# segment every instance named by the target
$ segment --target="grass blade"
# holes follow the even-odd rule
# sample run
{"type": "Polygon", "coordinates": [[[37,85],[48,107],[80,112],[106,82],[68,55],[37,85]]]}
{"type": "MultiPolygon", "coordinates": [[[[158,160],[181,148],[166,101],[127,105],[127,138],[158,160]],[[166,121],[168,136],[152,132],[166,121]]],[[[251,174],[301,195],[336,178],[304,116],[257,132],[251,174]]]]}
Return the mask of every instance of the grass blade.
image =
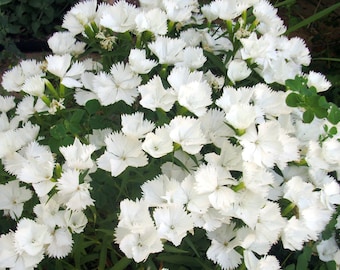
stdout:
{"type": "Polygon", "coordinates": [[[313,15],[294,25],[288,28],[286,32],[284,33],[287,35],[290,33],[295,31],[312,23],[313,22],[318,20],[332,12],[339,8],[340,8],[340,2],[339,2],[321,11],[316,13],[313,15]]]}

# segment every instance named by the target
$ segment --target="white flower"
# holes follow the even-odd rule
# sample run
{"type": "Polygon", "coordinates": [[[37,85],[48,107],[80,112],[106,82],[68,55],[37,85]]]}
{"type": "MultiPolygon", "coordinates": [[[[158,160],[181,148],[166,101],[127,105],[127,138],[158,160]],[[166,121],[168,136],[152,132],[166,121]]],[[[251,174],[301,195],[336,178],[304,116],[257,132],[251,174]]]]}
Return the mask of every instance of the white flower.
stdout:
{"type": "Polygon", "coordinates": [[[140,84],[142,80],[140,76],[133,72],[129,64],[125,64],[122,62],[112,65],[110,72],[117,91],[116,97],[116,101],[123,100],[126,104],[131,105],[134,101],[138,94],[137,88],[140,84]]]}
{"type": "Polygon", "coordinates": [[[32,192],[24,187],[20,187],[19,184],[19,180],[13,180],[5,184],[1,185],[0,186],[0,210],[4,210],[4,214],[8,214],[13,220],[20,218],[23,210],[24,203],[29,200],[32,196],[32,192]]]}
{"type": "Polygon", "coordinates": [[[147,232],[149,228],[154,228],[154,224],[149,211],[149,206],[145,200],[138,200],[134,201],[127,199],[125,199],[120,202],[120,211],[118,219],[119,221],[115,233],[115,242],[118,243],[125,237],[129,234],[143,234],[147,232]]]}
{"type": "Polygon", "coordinates": [[[156,66],[157,64],[156,60],[151,60],[146,58],[146,51],[142,49],[131,49],[130,52],[128,59],[130,66],[131,70],[139,74],[146,74],[150,72],[152,68],[156,66]]]}
{"type": "Polygon", "coordinates": [[[147,204],[151,207],[166,206],[166,205],[175,204],[182,205],[187,202],[187,198],[184,192],[181,187],[180,182],[173,178],[170,178],[165,175],[158,175],[157,177],[144,183],[141,187],[143,198],[147,204]]]}
{"type": "Polygon", "coordinates": [[[124,32],[133,30],[136,28],[136,24],[135,20],[137,15],[139,14],[139,10],[133,5],[129,3],[124,0],[120,0],[112,5],[108,6],[103,12],[100,22],[101,25],[110,29],[115,32],[123,33],[124,32]]]}
{"type": "Polygon", "coordinates": [[[19,65],[17,65],[10,70],[5,72],[2,79],[2,85],[5,90],[9,92],[19,92],[21,91],[26,79],[31,78],[29,77],[37,75],[41,77],[44,76],[44,72],[42,70],[42,63],[35,60],[22,60],[19,65]]]}
{"type": "Polygon", "coordinates": [[[252,251],[245,250],[244,252],[244,256],[245,266],[250,270],[260,270],[264,269],[279,270],[281,269],[278,259],[275,256],[271,255],[266,256],[262,258],[258,259],[252,251]]]}
{"type": "Polygon", "coordinates": [[[65,159],[65,164],[68,168],[80,170],[92,169],[95,164],[93,160],[91,158],[92,153],[97,149],[94,145],[86,145],[81,143],[78,138],[75,138],[73,145],[59,147],[59,151],[61,152],[65,159]]]}
{"type": "Polygon", "coordinates": [[[14,236],[14,244],[16,249],[19,254],[24,252],[32,256],[42,257],[45,250],[45,245],[50,243],[52,239],[51,235],[47,226],[43,224],[39,224],[32,220],[24,218],[18,222],[16,230],[14,236]]]}
{"type": "Polygon", "coordinates": [[[236,103],[238,104],[231,105],[229,110],[226,114],[225,118],[228,124],[230,124],[234,129],[239,130],[244,130],[251,126],[255,121],[257,115],[256,112],[256,108],[253,106],[248,104],[236,103]]]}
{"type": "Polygon", "coordinates": [[[144,107],[154,111],[159,108],[167,112],[171,109],[177,98],[174,92],[171,88],[169,89],[165,89],[162,82],[160,76],[156,75],[150,80],[149,80],[147,84],[139,86],[137,90],[141,93],[142,99],[141,97],[140,104],[144,107]]]}
{"type": "Polygon", "coordinates": [[[194,174],[195,180],[194,188],[198,194],[208,194],[208,198],[210,203],[212,207],[219,210],[224,209],[230,209],[231,205],[235,202],[236,198],[236,194],[228,185],[236,185],[236,180],[232,178],[231,174],[223,168],[216,165],[209,164],[207,165],[201,165],[194,174]]]}
{"type": "Polygon", "coordinates": [[[33,211],[36,215],[37,216],[36,220],[38,223],[47,225],[49,228],[54,229],[56,226],[61,227],[66,227],[66,222],[65,224],[64,216],[65,210],[60,209],[61,205],[58,201],[58,195],[54,195],[54,196],[50,198],[47,196],[38,198],[40,199],[40,203],[35,205],[33,209],[33,211]]]}
{"type": "Polygon", "coordinates": [[[203,82],[203,72],[197,71],[192,71],[187,67],[175,66],[171,71],[169,77],[168,75],[167,79],[169,83],[176,92],[177,93],[179,92],[180,88],[184,85],[194,82],[203,82]]]}
{"type": "Polygon", "coordinates": [[[140,112],[137,112],[133,114],[122,114],[121,117],[122,132],[126,135],[129,136],[133,136],[139,138],[143,138],[147,135],[146,134],[150,132],[155,128],[155,124],[152,122],[148,120],[144,119],[144,113],[140,112]]]}
{"type": "Polygon", "coordinates": [[[167,19],[168,19],[167,15],[164,11],[159,8],[155,8],[149,10],[140,12],[136,17],[135,19],[136,25],[136,30],[140,33],[144,32],[145,31],[149,31],[153,33],[155,35],[165,35],[167,32],[167,19]]]}
{"type": "Polygon", "coordinates": [[[60,259],[65,257],[72,251],[72,247],[73,243],[72,235],[68,229],[66,228],[58,228],[53,232],[52,236],[52,240],[51,242],[46,249],[46,253],[47,253],[49,257],[60,259]]]}
{"type": "Polygon", "coordinates": [[[146,133],[145,139],[142,145],[142,149],[150,155],[155,158],[159,158],[173,151],[173,145],[171,139],[169,135],[169,130],[168,126],[163,126],[155,129],[154,133],[150,131],[147,135],[146,133]]]}
{"type": "Polygon", "coordinates": [[[53,175],[54,163],[54,159],[51,151],[48,146],[39,145],[35,140],[17,152],[7,156],[4,160],[5,169],[17,176],[19,180],[23,181],[23,182],[32,184],[36,192],[39,196],[43,196],[47,194],[53,187],[56,184],[50,180],[53,175]]]}
{"type": "Polygon", "coordinates": [[[85,209],[87,206],[94,205],[94,200],[92,199],[89,191],[91,190],[90,184],[86,182],[80,184],[80,172],[77,170],[73,170],[69,169],[62,173],[61,177],[58,179],[57,184],[58,193],[60,196],[60,200],[66,205],[68,209],[79,211],[85,209]]]}
{"type": "Polygon", "coordinates": [[[62,84],[70,88],[77,87],[81,87],[82,85],[80,81],[81,74],[85,72],[85,68],[83,64],[79,62],[71,63],[72,57],[70,54],[65,54],[63,55],[50,55],[46,57],[47,65],[47,70],[53,74],[60,78],[62,84]]]}
{"type": "Polygon", "coordinates": [[[237,104],[246,104],[250,103],[252,96],[254,92],[254,88],[249,88],[243,87],[236,89],[232,87],[224,87],[223,90],[222,96],[218,99],[215,102],[216,105],[223,109],[226,113],[230,111],[231,106],[237,104]]]}
{"type": "Polygon", "coordinates": [[[83,32],[86,26],[93,22],[96,16],[97,2],[96,0],[89,0],[81,2],[80,2],[73,6],[70,11],[68,11],[65,15],[63,20],[62,27],[68,30],[74,35],[75,35],[79,34],[83,32]]]}
{"type": "Polygon", "coordinates": [[[86,226],[88,222],[88,220],[85,214],[81,211],[78,211],[69,210],[65,211],[64,217],[66,224],[66,226],[70,229],[72,233],[79,233],[83,232],[83,231],[86,226]]]}
{"type": "Polygon", "coordinates": [[[105,146],[105,140],[106,136],[113,132],[111,128],[106,128],[101,130],[97,129],[93,129],[91,134],[88,135],[88,139],[91,145],[94,145],[96,148],[96,150],[101,148],[101,147],[105,146]]]}
{"type": "Polygon", "coordinates": [[[333,261],[335,257],[336,253],[339,253],[339,248],[337,243],[336,242],[335,237],[333,234],[329,239],[320,241],[320,243],[318,243],[316,247],[320,260],[325,261],[323,262],[333,261]]]}
{"type": "Polygon", "coordinates": [[[245,1],[236,1],[220,0],[216,0],[210,3],[210,12],[214,14],[219,18],[225,20],[231,20],[235,18],[241,14],[243,10],[247,10],[248,6],[245,1]]]}
{"type": "Polygon", "coordinates": [[[203,66],[207,59],[206,58],[203,53],[203,49],[199,47],[190,47],[192,46],[184,48],[183,53],[183,57],[181,62],[175,63],[175,66],[183,66],[187,67],[191,70],[197,69],[203,66]]]}
{"type": "Polygon", "coordinates": [[[253,98],[255,106],[259,108],[267,117],[268,115],[275,116],[281,116],[292,112],[292,108],[288,106],[285,102],[281,102],[287,98],[288,92],[280,91],[273,91],[269,86],[265,84],[260,83],[253,86],[254,92],[253,98]]]}
{"type": "Polygon", "coordinates": [[[27,122],[30,117],[36,113],[39,113],[48,111],[49,109],[45,103],[39,98],[35,100],[34,96],[28,95],[27,96],[23,97],[21,101],[17,104],[16,111],[17,118],[24,122],[27,122]]]}
{"type": "Polygon", "coordinates": [[[1,94],[0,99],[0,112],[7,112],[16,106],[15,101],[14,102],[15,97],[13,96],[2,96],[1,94]]]}
{"type": "Polygon", "coordinates": [[[154,217],[157,229],[158,234],[161,239],[165,239],[171,242],[176,246],[180,244],[182,240],[187,234],[187,232],[193,230],[193,221],[183,208],[182,206],[177,204],[172,204],[174,205],[170,205],[160,208],[156,208],[153,213],[153,217],[154,217]]]}
{"type": "Polygon", "coordinates": [[[212,260],[213,262],[217,263],[224,269],[235,269],[241,262],[242,255],[239,254],[234,248],[239,244],[236,236],[235,223],[225,224],[213,231],[207,233],[208,238],[211,240],[211,244],[206,253],[208,259],[212,260]]]}
{"type": "Polygon", "coordinates": [[[322,92],[326,91],[331,87],[331,83],[328,81],[324,75],[318,72],[310,71],[307,76],[307,84],[309,87],[313,87],[312,86],[316,88],[317,92],[322,92]]]}
{"type": "Polygon", "coordinates": [[[259,32],[263,34],[268,33],[272,34],[276,36],[282,35],[286,30],[286,28],[283,23],[283,22],[277,15],[277,9],[273,7],[273,5],[269,2],[261,0],[254,4],[253,12],[259,22],[256,28],[259,32]]]}
{"type": "Polygon", "coordinates": [[[178,93],[178,100],[179,104],[185,107],[190,111],[194,113],[195,115],[200,116],[204,115],[207,109],[207,106],[211,105],[212,102],[211,97],[212,91],[209,85],[206,81],[195,81],[183,85],[179,88],[178,93]]]}
{"type": "Polygon", "coordinates": [[[144,233],[132,233],[125,236],[119,243],[119,247],[125,254],[129,258],[133,258],[135,262],[139,263],[146,260],[151,253],[155,253],[163,251],[163,245],[157,233],[156,228],[152,227],[148,227],[144,233]]]}
{"type": "Polygon", "coordinates": [[[137,167],[141,167],[147,165],[148,160],[141,147],[142,143],[136,138],[137,137],[124,135],[123,133],[114,132],[106,137],[105,141],[107,148],[103,155],[99,157],[97,161],[98,167],[107,171],[111,172],[112,176],[117,176],[123,172],[128,166],[137,167]]]}
{"type": "Polygon", "coordinates": [[[167,15],[169,19],[170,20],[174,22],[185,22],[185,21],[189,20],[192,15],[192,12],[195,12],[199,6],[198,1],[196,0],[162,0],[163,4],[165,8],[167,15]]]}
{"type": "Polygon", "coordinates": [[[276,163],[281,167],[284,167],[288,161],[298,160],[298,147],[296,139],[288,136],[285,130],[282,129],[276,121],[268,121],[257,126],[257,132],[254,125],[249,127],[244,135],[240,136],[240,143],[243,147],[242,157],[244,161],[252,162],[260,166],[264,166],[270,168],[276,163]],[[287,146],[289,146],[287,150],[287,146]]]}
{"type": "Polygon", "coordinates": [[[182,147],[183,151],[184,151],[190,154],[197,154],[201,149],[206,142],[206,139],[200,127],[200,121],[190,117],[176,116],[170,121],[169,128],[170,132],[169,133],[171,139],[182,147]]]}
{"type": "Polygon", "coordinates": [[[86,43],[77,41],[73,33],[65,31],[63,32],[55,32],[48,40],[48,45],[54,54],[63,55],[65,54],[78,55],[84,52],[85,50],[86,43]]]}
{"type": "Polygon", "coordinates": [[[238,81],[241,81],[247,78],[251,73],[252,72],[245,61],[240,59],[233,59],[232,61],[228,63],[227,70],[227,75],[233,84],[238,81]]]}
{"type": "Polygon", "coordinates": [[[339,166],[340,164],[340,144],[339,140],[334,138],[330,138],[323,142],[322,146],[322,150],[321,150],[323,157],[327,163],[328,163],[335,166],[339,166]]]}
{"type": "Polygon", "coordinates": [[[171,38],[163,36],[157,36],[155,41],[152,42],[148,44],[149,49],[156,55],[160,64],[174,64],[182,59],[183,50],[186,44],[183,40],[176,38],[171,38]]]}
{"type": "Polygon", "coordinates": [[[25,267],[23,264],[22,260],[18,260],[19,255],[16,250],[14,244],[14,233],[13,231],[9,232],[9,233],[0,235],[0,267],[1,269],[12,268],[19,266],[19,267],[23,268],[25,267]]]}
{"type": "MultiPolygon", "coordinates": [[[[217,108],[213,109],[208,109],[206,113],[202,116],[199,118],[201,122],[201,127],[204,134],[210,143],[211,142],[218,147],[223,149],[223,145],[226,140],[227,137],[232,136],[234,135],[234,131],[227,125],[225,123],[225,115],[223,111],[217,108]]],[[[237,156],[232,156],[235,157],[237,156]]]]}
{"type": "Polygon", "coordinates": [[[32,76],[26,79],[24,85],[22,86],[22,90],[27,93],[31,95],[40,97],[44,95],[45,85],[45,79],[42,78],[38,75],[34,75],[36,76],[32,76]]]}
{"type": "Polygon", "coordinates": [[[310,229],[306,228],[304,222],[298,219],[294,216],[293,217],[289,219],[286,225],[283,229],[281,237],[281,240],[283,244],[284,248],[294,251],[295,250],[300,250],[303,248],[303,244],[308,241],[312,239],[315,239],[315,234],[310,229]]]}

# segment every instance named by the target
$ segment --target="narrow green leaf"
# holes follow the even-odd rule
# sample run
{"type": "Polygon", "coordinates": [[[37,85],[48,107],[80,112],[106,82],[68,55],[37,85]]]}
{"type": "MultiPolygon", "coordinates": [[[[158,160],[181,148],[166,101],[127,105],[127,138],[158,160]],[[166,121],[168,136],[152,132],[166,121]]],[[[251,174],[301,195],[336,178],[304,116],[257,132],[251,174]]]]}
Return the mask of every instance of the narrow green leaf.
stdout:
{"type": "Polygon", "coordinates": [[[332,12],[339,8],[340,8],[340,2],[326,8],[319,12],[307,18],[293,26],[289,27],[285,33],[287,35],[299,29],[300,28],[304,27],[318,20],[332,12]]]}
{"type": "Polygon", "coordinates": [[[209,61],[211,61],[211,62],[213,66],[218,68],[222,73],[222,74],[226,74],[226,68],[225,66],[219,57],[210,52],[206,51],[204,51],[204,55],[206,56],[209,61]]]}
{"type": "Polygon", "coordinates": [[[164,245],[164,251],[167,252],[181,254],[183,254],[190,253],[186,250],[185,250],[172,246],[165,244],[164,245]]]}
{"type": "Polygon", "coordinates": [[[107,255],[107,239],[106,237],[103,243],[101,243],[101,248],[99,256],[98,270],[104,270],[106,265],[107,255]]]}
{"type": "Polygon", "coordinates": [[[5,5],[13,1],[11,0],[0,0],[0,6],[3,5],[5,5]]]}
{"type": "Polygon", "coordinates": [[[128,266],[132,263],[132,259],[126,258],[128,257],[124,257],[113,266],[112,270],[122,270],[127,269],[127,265],[128,266]]]}

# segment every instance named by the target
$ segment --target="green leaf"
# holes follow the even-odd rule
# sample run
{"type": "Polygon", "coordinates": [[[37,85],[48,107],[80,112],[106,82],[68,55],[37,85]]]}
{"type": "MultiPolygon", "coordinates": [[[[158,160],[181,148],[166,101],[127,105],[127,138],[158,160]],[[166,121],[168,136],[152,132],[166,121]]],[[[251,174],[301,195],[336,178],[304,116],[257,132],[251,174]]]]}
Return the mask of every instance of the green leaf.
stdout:
{"type": "Polygon", "coordinates": [[[335,125],[339,123],[340,121],[340,110],[336,105],[332,104],[327,118],[329,121],[331,123],[335,125]]]}
{"type": "Polygon", "coordinates": [[[310,110],[306,110],[303,114],[303,122],[306,123],[311,123],[313,121],[314,117],[314,112],[310,110]]]}
{"type": "Polygon", "coordinates": [[[193,267],[197,267],[201,266],[201,264],[197,262],[196,258],[190,256],[180,255],[176,255],[162,254],[158,256],[157,255],[157,260],[162,261],[160,262],[165,262],[178,265],[193,267]]]}
{"type": "Polygon", "coordinates": [[[297,260],[297,264],[296,268],[300,270],[308,270],[308,266],[312,253],[312,248],[308,246],[307,246],[303,249],[303,253],[299,255],[298,259],[297,260]]]}
{"type": "Polygon", "coordinates": [[[66,135],[66,131],[67,133],[65,126],[61,123],[57,124],[56,125],[51,127],[50,132],[51,136],[56,139],[58,140],[64,138],[66,135]]]}
{"type": "Polygon", "coordinates": [[[322,107],[318,107],[314,108],[314,113],[316,117],[321,119],[327,117],[328,113],[327,109],[321,108],[322,107]]]}
{"type": "Polygon", "coordinates": [[[293,32],[312,23],[313,22],[318,20],[332,12],[339,8],[340,8],[340,2],[329,7],[324,9],[321,11],[317,13],[316,13],[293,26],[289,27],[285,33],[285,35],[289,35],[288,34],[293,32]]]}
{"type": "Polygon", "coordinates": [[[226,74],[226,68],[225,66],[219,57],[210,52],[206,51],[204,51],[204,55],[206,56],[209,61],[211,61],[212,65],[213,66],[219,69],[222,74],[226,74]]]}
{"type": "Polygon", "coordinates": [[[116,263],[115,264],[113,268],[111,269],[114,270],[122,270],[127,269],[127,265],[128,266],[133,262],[132,259],[126,258],[128,257],[124,257],[116,263]]]}
{"type": "Polygon", "coordinates": [[[190,253],[186,250],[183,250],[176,247],[165,244],[164,245],[164,250],[165,252],[174,253],[183,254],[190,253]]]}
{"type": "Polygon", "coordinates": [[[76,109],[78,110],[73,111],[72,115],[70,119],[70,122],[75,123],[80,123],[85,113],[85,111],[80,109],[76,109]]]}
{"type": "Polygon", "coordinates": [[[101,109],[101,106],[98,100],[94,99],[92,100],[90,100],[86,102],[85,107],[85,108],[89,114],[94,114],[101,109]]]}
{"type": "Polygon", "coordinates": [[[296,269],[294,264],[292,264],[288,265],[288,266],[283,269],[285,270],[295,270],[296,269]]]}
{"type": "Polygon", "coordinates": [[[297,76],[293,79],[289,79],[285,81],[285,86],[286,84],[287,89],[289,89],[293,91],[297,91],[300,92],[304,89],[306,89],[306,87],[307,79],[299,76],[297,76]]]}
{"type": "Polygon", "coordinates": [[[11,0],[0,0],[0,6],[3,5],[5,5],[13,1],[11,0]]]}
{"type": "Polygon", "coordinates": [[[293,92],[294,93],[290,93],[287,97],[286,100],[286,104],[291,107],[297,107],[301,105],[302,101],[302,97],[298,94],[293,92]]]}

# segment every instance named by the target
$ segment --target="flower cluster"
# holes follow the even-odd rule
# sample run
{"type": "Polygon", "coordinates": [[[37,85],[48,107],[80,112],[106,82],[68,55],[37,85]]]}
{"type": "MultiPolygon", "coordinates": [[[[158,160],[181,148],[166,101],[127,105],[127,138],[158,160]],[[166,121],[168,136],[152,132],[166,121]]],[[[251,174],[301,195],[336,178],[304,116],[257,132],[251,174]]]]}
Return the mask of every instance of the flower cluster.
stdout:
{"type": "MultiPolygon", "coordinates": [[[[335,231],[340,228],[337,211],[340,200],[340,187],[337,180],[340,170],[339,109],[317,94],[331,87],[324,75],[313,71],[303,72],[301,67],[310,65],[311,58],[304,41],[297,37],[289,38],[284,35],[286,29],[275,8],[267,0],[217,0],[202,5],[196,0],[141,0],[139,8],[123,0],[110,5],[92,0],[77,3],[63,18],[63,32],[57,32],[47,41],[52,52],[43,61],[25,60],[5,73],[2,79],[2,87],[9,93],[0,97],[0,158],[1,164],[0,207],[5,217],[16,221],[16,227],[0,236],[0,269],[33,269],[47,257],[62,259],[71,253],[76,234],[87,234],[87,227],[104,226],[91,232],[91,239],[108,228],[114,228],[114,235],[108,234],[115,248],[137,263],[145,263],[153,253],[184,251],[184,246],[194,251],[194,258],[203,252],[209,260],[223,269],[281,269],[283,261],[274,251],[280,244],[285,251],[297,252],[312,244],[320,261],[334,261],[340,266],[340,251],[337,245],[335,231]]],[[[99,259],[101,264],[118,262],[111,258],[99,259]]],[[[171,262],[160,258],[161,265],[171,267],[171,262]]]]}

